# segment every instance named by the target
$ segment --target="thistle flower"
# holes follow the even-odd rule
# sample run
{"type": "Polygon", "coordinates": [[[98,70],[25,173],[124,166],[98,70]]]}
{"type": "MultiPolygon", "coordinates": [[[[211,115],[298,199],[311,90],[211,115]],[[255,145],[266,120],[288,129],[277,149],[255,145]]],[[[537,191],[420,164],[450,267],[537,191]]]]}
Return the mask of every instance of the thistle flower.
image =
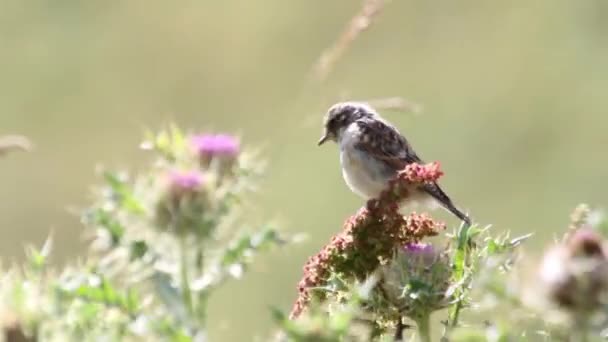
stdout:
{"type": "Polygon", "coordinates": [[[199,171],[181,171],[173,170],[164,175],[163,184],[156,207],[155,216],[156,225],[161,229],[169,229],[174,230],[178,233],[194,232],[198,234],[206,235],[209,231],[202,223],[205,211],[208,206],[206,193],[204,188],[205,182],[204,176],[199,171]]]}
{"type": "Polygon", "coordinates": [[[168,178],[170,190],[173,196],[183,196],[189,193],[195,193],[202,189],[201,188],[204,182],[203,176],[200,172],[194,171],[173,171],[168,174],[168,178]]]}
{"type": "Polygon", "coordinates": [[[580,228],[571,233],[566,241],[552,248],[544,255],[540,270],[540,276],[549,300],[560,308],[577,315],[593,312],[606,302],[608,290],[608,258],[602,238],[594,231],[588,228],[580,228]]]}
{"type": "Polygon", "coordinates": [[[191,138],[191,142],[193,146],[199,154],[204,154],[214,156],[231,156],[233,157],[237,155],[239,151],[239,142],[235,137],[225,134],[218,134],[216,135],[196,135],[191,138]]]}
{"type": "MultiPolygon", "coordinates": [[[[447,304],[449,298],[446,294],[450,285],[451,269],[448,257],[444,252],[435,248],[430,244],[416,243],[410,243],[401,248],[389,263],[381,268],[381,294],[393,308],[388,308],[391,311],[396,311],[417,321],[421,318],[426,317],[434,311],[444,308],[447,304]]],[[[375,309],[380,311],[388,309],[384,306],[375,309]]]]}
{"type": "Polygon", "coordinates": [[[198,156],[202,166],[204,167],[208,167],[212,160],[216,159],[221,161],[224,167],[231,165],[239,153],[240,149],[240,144],[237,138],[233,136],[225,134],[203,134],[199,135],[191,136],[190,143],[193,149],[198,156]]]}

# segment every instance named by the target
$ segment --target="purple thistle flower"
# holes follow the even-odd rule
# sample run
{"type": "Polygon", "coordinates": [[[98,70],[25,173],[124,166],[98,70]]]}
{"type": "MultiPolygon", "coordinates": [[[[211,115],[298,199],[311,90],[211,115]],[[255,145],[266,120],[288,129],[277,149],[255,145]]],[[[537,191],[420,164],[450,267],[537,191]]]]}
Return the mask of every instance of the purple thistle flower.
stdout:
{"type": "Polygon", "coordinates": [[[194,191],[198,189],[203,185],[204,181],[203,175],[197,171],[172,171],[169,175],[169,179],[170,185],[173,190],[177,192],[188,191],[194,191]]]}
{"type": "Polygon", "coordinates": [[[206,156],[210,157],[217,156],[235,157],[239,152],[240,146],[238,139],[233,136],[225,134],[203,134],[201,135],[196,135],[191,137],[191,144],[195,151],[201,156],[206,156]]]}
{"type": "Polygon", "coordinates": [[[411,260],[411,261],[420,265],[420,267],[427,267],[434,264],[440,257],[441,252],[434,248],[432,244],[417,242],[419,243],[409,243],[403,246],[402,251],[402,255],[411,260]]]}
{"type": "MultiPolygon", "coordinates": [[[[448,291],[452,274],[449,257],[440,249],[424,243],[408,243],[403,246],[389,263],[381,268],[383,292],[377,294],[388,300],[388,303],[405,315],[415,320],[421,317],[427,316],[434,311],[444,308],[450,301],[448,291]]],[[[383,304],[378,310],[384,310],[388,307],[383,304]]]]}
{"type": "Polygon", "coordinates": [[[407,252],[414,254],[434,254],[435,251],[433,245],[424,243],[409,243],[404,246],[404,250],[407,252]]]}
{"type": "Polygon", "coordinates": [[[159,193],[159,196],[155,205],[154,218],[156,226],[161,230],[171,230],[177,234],[193,233],[198,235],[205,236],[209,233],[209,229],[202,229],[200,223],[204,214],[208,207],[208,194],[204,187],[206,182],[205,175],[197,170],[184,170],[174,169],[165,173],[163,181],[163,187],[159,193]]]}

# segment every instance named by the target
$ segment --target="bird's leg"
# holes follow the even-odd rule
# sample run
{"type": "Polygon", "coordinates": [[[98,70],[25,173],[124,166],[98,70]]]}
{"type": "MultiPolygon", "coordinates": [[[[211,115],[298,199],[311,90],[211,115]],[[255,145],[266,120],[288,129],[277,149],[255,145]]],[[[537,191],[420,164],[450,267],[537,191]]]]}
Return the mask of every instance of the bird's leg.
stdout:
{"type": "Polygon", "coordinates": [[[380,205],[380,201],[376,199],[371,199],[366,202],[366,207],[368,211],[373,212],[378,209],[380,205]]]}
{"type": "Polygon", "coordinates": [[[401,318],[397,321],[397,326],[395,332],[394,341],[397,342],[403,342],[404,340],[404,330],[407,329],[411,328],[411,326],[407,324],[403,323],[403,319],[401,318]]]}

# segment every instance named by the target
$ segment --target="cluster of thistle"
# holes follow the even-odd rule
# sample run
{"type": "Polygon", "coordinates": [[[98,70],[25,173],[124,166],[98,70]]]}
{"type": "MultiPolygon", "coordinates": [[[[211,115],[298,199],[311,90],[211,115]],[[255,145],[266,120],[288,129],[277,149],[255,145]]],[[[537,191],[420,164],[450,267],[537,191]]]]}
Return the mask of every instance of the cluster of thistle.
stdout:
{"type": "Polygon", "coordinates": [[[111,340],[119,340],[129,334],[129,330],[136,326],[132,322],[146,318],[141,312],[141,298],[134,290],[122,291],[115,287],[101,275],[93,273],[91,268],[80,264],[68,266],[59,271],[49,270],[48,262],[53,240],[49,238],[41,249],[27,247],[26,263],[3,270],[0,285],[0,340],[8,341],[31,342],[43,340],[64,341],[103,338],[111,340]]]}
{"type": "Polygon", "coordinates": [[[377,283],[376,277],[369,277],[365,282],[348,285],[344,285],[343,293],[348,294],[337,306],[328,301],[322,302],[313,302],[308,305],[306,313],[301,315],[296,322],[279,310],[274,310],[274,319],[281,328],[275,335],[273,340],[277,342],[296,341],[324,341],[328,342],[351,341],[357,341],[364,342],[373,340],[378,333],[368,312],[364,307],[377,283]]]}
{"type": "Polygon", "coordinates": [[[128,288],[134,288],[147,293],[156,293],[146,304],[181,329],[181,334],[197,339],[205,337],[208,299],[214,290],[230,278],[240,278],[256,253],[262,249],[282,242],[273,228],[242,227],[239,219],[241,204],[262,169],[254,153],[241,151],[240,140],[233,136],[222,134],[186,135],[174,127],[167,132],[149,136],[142,148],[153,152],[157,157],[152,167],[132,178],[123,173],[105,173],[106,186],[98,192],[98,202],[85,214],[85,223],[95,229],[92,246],[98,256],[95,262],[95,271],[128,288]]]}
{"type": "Polygon", "coordinates": [[[437,250],[432,244],[418,243],[407,245],[397,253],[392,261],[381,269],[381,276],[380,291],[374,293],[382,313],[388,308],[394,310],[391,321],[399,321],[402,316],[406,316],[417,322],[430,316],[432,312],[446,307],[451,299],[448,293],[451,285],[452,271],[447,251],[437,250]],[[381,305],[383,301],[390,304],[388,307],[381,305]]]}
{"type": "Polygon", "coordinates": [[[608,302],[608,241],[604,236],[607,226],[600,212],[591,210],[587,205],[580,205],[571,216],[571,225],[561,241],[547,250],[539,267],[539,274],[542,286],[540,289],[549,307],[555,308],[565,314],[574,331],[582,328],[590,330],[584,333],[591,333],[594,329],[594,321],[599,324],[600,330],[605,330],[608,325],[608,313],[606,309],[608,302]]]}
{"type": "Polygon", "coordinates": [[[152,177],[157,184],[151,184],[158,192],[154,205],[154,223],[157,228],[170,230],[179,235],[192,234],[202,239],[208,238],[229,209],[230,202],[239,189],[235,188],[239,180],[234,178],[234,172],[238,166],[239,144],[235,137],[222,134],[218,135],[195,135],[182,142],[173,135],[173,146],[162,146],[162,139],[157,138],[155,143],[147,146],[165,153],[165,157],[160,160],[161,164],[161,173],[152,177]],[[191,146],[178,146],[184,143],[191,146]]]}
{"type": "Polygon", "coordinates": [[[223,134],[186,135],[176,128],[150,136],[141,148],[152,152],[155,158],[151,166],[131,176],[124,172],[104,172],[105,185],[96,191],[93,206],[85,212],[83,220],[92,243],[87,255],[80,263],[71,264],[56,272],[47,269],[46,262],[50,247],[50,242],[40,251],[31,248],[28,266],[5,273],[0,286],[0,311],[5,338],[11,341],[15,335],[20,341],[47,340],[154,340],[207,341],[208,302],[215,289],[227,280],[241,277],[257,252],[283,242],[273,228],[244,226],[240,219],[243,202],[261,168],[255,154],[241,150],[240,142],[236,137],[223,134]]]}
{"type": "Polygon", "coordinates": [[[522,238],[510,239],[506,236],[496,239],[480,252],[484,254],[475,267],[478,269],[473,285],[474,289],[472,296],[477,298],[477,316],[484,316],[484,324],[471,324],[467,328],[461,327],[452,332],[450,339],[454,341],[466,341],[490,334],[500,340],[559,340],[580,341],[595,340],[606,336],[608,323],[608,241],[605,236],[608,232],[608,223],[600,211],[592,210],[586,205],[581,205],[572,212],[570,226],[561,239],[547,248],[538,262],[516,263],[518,256],[511,254],[499,254],[504,250],[508,250],[521,242],[522,238]]]}
{"type": "Polygon", "coordinates": [[[407,316],[417,321],[422,317],[427,317],[433,311],[443,308],[448,301],[447,293],[451,277],[451,268],[447,254],[441,249],[420,241],[424,238],[436,235],[446,227],[425,214],[412,213],[406,216],[399,213],[399,203],[408,196],[411,187],[427,182],[435,182],[442,174],[436,163],[425,165],[411,165],[390,182],[378,199],[371,200],[355,215],[347,220],[342,231],[337,235],[317,254],[311,257],[304,266],[304,275],[298,286],[299,294],[290,316],[291,320],[299,318],[306,310],[311,302],[339,302],[349,301],[351,284],[363,282],[371,276],[379,280],[363,303],[377,334],[382,334],[387,328],[399,325],[403,316],[407,316]]]}

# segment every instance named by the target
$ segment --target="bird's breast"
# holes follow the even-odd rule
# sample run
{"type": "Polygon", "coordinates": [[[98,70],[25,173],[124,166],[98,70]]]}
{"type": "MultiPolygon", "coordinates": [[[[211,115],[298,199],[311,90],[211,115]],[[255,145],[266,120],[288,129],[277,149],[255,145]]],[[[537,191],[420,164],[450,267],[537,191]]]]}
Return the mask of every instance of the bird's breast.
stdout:
{"type": "Polygon", "coordinates": [[[344,180],[352,191],[367,199],[376,198],[386,186],[389,179],[384,172],[382,165],[368,156],[366,152],[347,146],[341,150],[340,156],[344,180]]]}

